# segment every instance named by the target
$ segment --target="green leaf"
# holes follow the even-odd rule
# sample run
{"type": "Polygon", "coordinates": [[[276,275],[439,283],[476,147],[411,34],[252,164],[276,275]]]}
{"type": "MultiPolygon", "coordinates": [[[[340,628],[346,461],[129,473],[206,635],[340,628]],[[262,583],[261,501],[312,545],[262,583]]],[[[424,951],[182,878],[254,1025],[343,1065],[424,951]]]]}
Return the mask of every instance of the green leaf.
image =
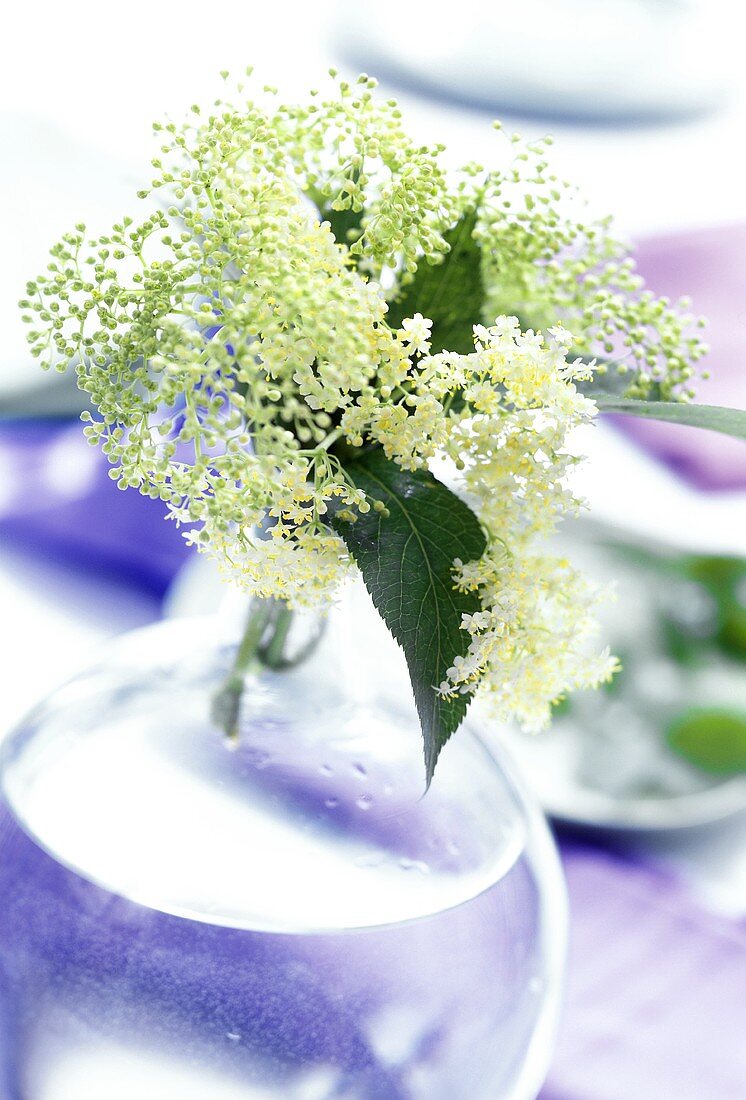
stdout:
{"type": "Polygon", "coordinates": [[[667,741],[672,749],[691,763],[708,773],[720,776],[736,775],[746,771],[746,715],[725,708],[692,708],[673,721],[666,734],[667,741]]]}
{"type": "Polygon", "coordinates": [[[440,751],[465,716],[469,701],[468,694],[444,699],[434,690],[444,679],[455,657],[466,653],[470,638],[461,627],[461,615],[481,610],[477,594],[457,592],[453,586],[453,561],[458,558],[465,562],[481,558],[487,542],[475,515],[464,503],[427,471],[408,472],[386,458],[378,447],[345,464],[346,473],[371,501],[380,500],[389,511],[388,517],[372,509],[352,523],[335,516],[332,523],[349,548],[379,613],[405,654],[423,735],[427,781],[431,780],[440,751]]]}
{"type": "Polygon", "coordinates": [[[647,401],[629,398],[612,397],[600,394],[592,394],[602,412],[611,412],[655,419],[712,430],[736,437],[746,439],[746,411],[716,406],[678,402],[647,401]]]}
{"type": "Polygon", "coordinates": [[[363,211],[357,212],[349,208],[341,211],[335,210],[329,206],[321,209],[321,219],[328,221],[336,241],[341,244],[348,246],[362,235],[362,223],[363,211]]]}
{"type": "Polygon", "coordinates": [[[474,350],[473,325],[481,320],[484,297],[480,250],[473,236],[476,223],[476,213],[470,212],[463,216],[455,226],[443,236],[451,248],[441,263],[431,264],[421,261],[411,283],[405,285],[399,297],[389,304],[388,323],[394,329],[401,327],[402,321],[418,312],[433,321],[431,348],[435,353],[445,350],[467,355],[474,350]]]}

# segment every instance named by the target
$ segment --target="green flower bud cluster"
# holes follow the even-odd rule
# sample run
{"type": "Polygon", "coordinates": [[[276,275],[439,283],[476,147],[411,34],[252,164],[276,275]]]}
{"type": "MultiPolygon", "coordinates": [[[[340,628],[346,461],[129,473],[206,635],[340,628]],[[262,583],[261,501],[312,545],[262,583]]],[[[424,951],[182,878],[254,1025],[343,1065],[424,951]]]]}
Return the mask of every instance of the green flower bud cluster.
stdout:
{"type": "Polygon", "coordinates": [[[696,365],[708,351],[698,332],[705,322],[689,313],[690,304],[686,298],[675,304],[646,290],[625,244],[614,236],[610,219],[590,220],[575,189],[551,171],[547,155],[551,139],[525,144],[515,134],[509,139],[516,152],[509,168],[489,175],[482,191],[478,232],[486,291],[484,321],[489,324],[499,315],[515,313],[526,327],[545,329],[559,320],[573,333],[576,352],[597,359],[597,374],[616,373],[619,387],[629,397],[671,400],[692,398],[696,365]]]}
{"type": "Polygon", "coordinates": [[[606,224],[580,219],[572,190],[550,173],[544,144],[524,145],[515,136],[507,141],[508,165],[490,172],[472,163],[456,174],[446,171],[442,146],[419,146],[405,131],[397,103],[377,98],[370,77],[350,84],[333,74],[332,90],[293,104],[279,103],[275,89],[266,88],[235,106],[220,99],[206,112],[194,106],[186,124],[158,123],[151,184],[139,193],[151,210],[139,224],[127,217],[102,236],[90,239],[81,223],[54,247],[47,270],[28,286],[22,305],[33,353],[47,369],[73,367],[92,407],[84,415],[86,437],[105,451],[118,484],[163,500],[171,517],[189,528],[189,538],[258,593],[279,595],[293,603],[313,603],[327,596],[350,565],[344,543],[328,523],[331,509],[351,520],[372,506],[346,472],[339,447],[382,446],[389,457],[413,470],[425,465],[461,428],[458,395],[473,394],[466,407],[506,415],[491,400],[480,354],[459,355],[437,346],[430,357],[430,333],[438,333],[438,308],[427,301],[400,328],[387,324],[388,299],[412,285],[417,265],[448,263],[447,234],[466,212],[475,211],[486,300],[469,321],[493,325],[497,316],[512,315],[537,330],[563,320],[578,353],[616,358],[631,395],[688,396],[693,367],[704,351],[686,315],[645,291],[606,224]],[[254,536],[267,513],[275,520],[268,539],[254,536]]]}

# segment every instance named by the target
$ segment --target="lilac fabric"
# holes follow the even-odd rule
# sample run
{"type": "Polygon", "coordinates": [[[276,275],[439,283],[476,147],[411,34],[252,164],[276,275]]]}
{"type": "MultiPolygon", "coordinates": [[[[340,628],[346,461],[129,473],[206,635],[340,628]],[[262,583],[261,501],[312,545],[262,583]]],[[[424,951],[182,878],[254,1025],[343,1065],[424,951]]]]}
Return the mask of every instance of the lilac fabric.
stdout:
{"type": "Polygon", "coordinates": [[[561,846],[571,902],[571,944],[567,994],[555,1060],[540,1100],[742,1100],[746,1095],[746,1044],[743,1039],[746,1016],[746,926],[700,910],[680,883],[665,874],[601,849],[565,843],[561,846]]]}
{"type": "MultiPolygon", "coordinates": [[[[697,384],[697,400],[704,403],[746,408],[746,224],[705,229],[645,240],[637,251],[638,269],[654,292],[667,295],[673,299],[690,294],[695,311],[710,320],[704,335],[711,349],[705,363],[713,376],[697,384]]],[[[619,417],[615,418],[620,428],[695,487],[705,490],[732,490],[746,487],[746,443],[717,433],[658,422],[619,417]]]]}
{"type": "Polygon", "coordinates": [[[122,494],[108,476],[108,463],[99,451],[86,444],[78,421],[0,421],[0,547],[4,543],[78,566],[93,574],[121,580],[146,593],[162,597],[189,550],[175,525],[164,520],[164,505],[133,492],[122,494]]]}

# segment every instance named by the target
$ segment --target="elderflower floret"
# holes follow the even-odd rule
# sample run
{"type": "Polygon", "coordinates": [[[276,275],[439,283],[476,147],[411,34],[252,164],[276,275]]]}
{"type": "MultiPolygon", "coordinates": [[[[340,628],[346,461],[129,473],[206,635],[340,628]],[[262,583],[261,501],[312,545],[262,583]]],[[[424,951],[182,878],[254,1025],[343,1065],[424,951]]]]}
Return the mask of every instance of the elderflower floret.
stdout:
{"type": "Polygon", "coordinates": [[[402,325],[404,341],[408,351],[426,355],[430,349],[430,339],[433,322],[423,317],[421,313],[416,313],[412,318],[404,319],[402,325]]]}

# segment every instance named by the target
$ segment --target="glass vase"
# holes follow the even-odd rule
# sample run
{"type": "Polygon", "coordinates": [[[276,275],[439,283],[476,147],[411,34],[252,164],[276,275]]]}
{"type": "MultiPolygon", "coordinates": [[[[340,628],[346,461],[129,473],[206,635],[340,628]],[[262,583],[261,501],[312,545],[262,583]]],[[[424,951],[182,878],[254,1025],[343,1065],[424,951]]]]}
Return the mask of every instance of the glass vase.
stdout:
{"type": "MultiPolygon", "coordinates": [[[[244,662],[237,692],[237,641],[217,618],[167,622],[129,634],[105,650],[96,663],[41,704],[5,741],[0,822],[0,1095],[6,1100],[80,1100],[84,1097],[137,1100],[343,1100],[527,1100],[539,1090],[550,1056],[565,952],[565,897],[556,853],[542,816],[514,778],[509,761],[488,752],[468,722],[447,745],[427,794],[418,726],[401,653],[379,623],[364,592],[355,587],[333,611],[323,636],[305,661],[244,662]]],[[[282,641],[297,657],[317,635],[317,624],[300,616],[282,641]]]]}

